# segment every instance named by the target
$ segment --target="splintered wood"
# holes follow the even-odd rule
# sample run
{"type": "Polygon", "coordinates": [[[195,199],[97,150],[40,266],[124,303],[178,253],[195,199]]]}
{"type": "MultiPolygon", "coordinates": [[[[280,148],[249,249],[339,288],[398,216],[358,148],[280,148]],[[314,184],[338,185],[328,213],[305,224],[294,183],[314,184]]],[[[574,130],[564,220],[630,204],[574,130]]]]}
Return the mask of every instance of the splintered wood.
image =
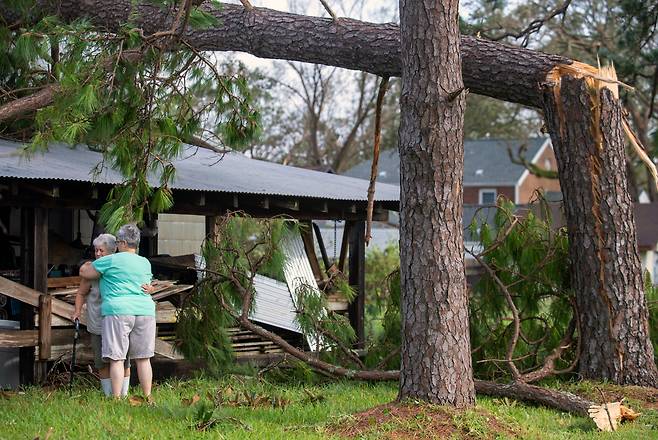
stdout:
{"type": "Polygon", "coordinates": [[[592,405],[588,410],[589,415],[595,423],[599,430],[611,432],[612,431],[617,431],[619,423],[627,421],[632,421],[638,418],[640,414],[625,406],[620,402],[616,402],[606,403],[602,405],[592,405]]]}

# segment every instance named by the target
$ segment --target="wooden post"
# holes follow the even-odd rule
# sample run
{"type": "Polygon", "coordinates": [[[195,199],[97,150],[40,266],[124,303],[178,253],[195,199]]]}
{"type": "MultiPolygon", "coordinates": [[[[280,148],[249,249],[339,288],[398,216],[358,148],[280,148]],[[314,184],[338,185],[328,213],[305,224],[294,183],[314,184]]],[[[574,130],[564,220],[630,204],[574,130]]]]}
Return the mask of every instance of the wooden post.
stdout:
{"type": "Polygon", "coordinates": [[[34,269],[33,276],[33,288],[38,291],[47,294],[48,260],[48,234],[49,220],[47,208],[34,208],[34,242],[33,265],[34,269]]]}
{"type": "Polygon", "coordinates": [[[50,356],[51,336],[51,299],[48,295],[47,279],[48,273],[48,232],[49,220],[47,208],[34,208],[34,253],[33,257],[34,275],[34,279],[33,283],[34,289],[42,293],[39,304],[39,356],[36,365],[36,378],[37,382],[42,382],[46,377],[48,370],[48,359],[50,356]],[[47,355],[45,358],[41,354],[43,349],[47,355]]]}
{"type": "Polygon", "coordinates": [[[350,228],[346,223],[346,230],[349,230],[349,283],[357,293],[356,297],[349,306],[348,310],[350,322],[356,333],[357,337],[357,348],[365,348],[365,329],[364,325],[365,303],[365,221],[350,222],[350,228]]]}
{"type": "MultiPolygon", "coordinates": [[[[48,208],[23,208],[21,214],[21,258],[22,262],[21,273],[21,283],[42,293],[47,293],[48,255],[48,208]]],[[[33,384],[35,377],[35,352],[34,347],[25,347],[20,349],[19,355],[20,363],[20,384],[33,384]]],[[[35,308],[22,302],[20,320],[21,330],[34,330],[34,320],[35,308]]]]}
{"type": "Polygon", "coordinates": [[[140,255],[147,257],[151,257],[158,254],[158,244],[157,221],[157,214],[150,214],[150,217],[145,220],[145,227],[143,228],[139,251],[140,255]]]}
{"type": "MultiPolygon", "coordinates": [[[[39,296],[39,342],[39,350],[38,359],[41,361],[47,361],[51,355],[51,331],[52,309],[52,296],[45,294],[39,296]]],[[[45,374],[42,378],[41,379],[45,378],[45,374]]]]}
{"type": "MultiPolygon", "coordinates": [[[[34,247],[34,210],[31,208],[22,208],[21,213],[21,284],[31,287],[34,287],[34,267],[33,263],[34,247]]],[[[34,383],[34,363],[35,351],[33,346],[19,348],[19,380],[20,384],[26,385],[34,383]]],[[[21,303],[20,322],[20,330],[34,330],[34,308],[25,303],[21,303]]]]}
{"type": "Polygon", "coordinates": [[[218,236],[218,227],[217,229],[218,216],[205,216],[205,228],[206,238],[216,243],[218,236]]]}

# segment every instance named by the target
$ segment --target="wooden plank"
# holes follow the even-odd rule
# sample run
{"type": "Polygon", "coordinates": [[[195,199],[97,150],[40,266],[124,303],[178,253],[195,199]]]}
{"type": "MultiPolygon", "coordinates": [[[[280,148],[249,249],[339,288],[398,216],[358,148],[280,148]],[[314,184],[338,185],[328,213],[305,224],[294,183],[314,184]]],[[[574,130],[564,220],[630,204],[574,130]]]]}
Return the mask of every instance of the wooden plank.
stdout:
{"type": "Polygon", "coordinates": [[[79,286],[81,281],[81,277],[77,276],[72,276],[68,277],[47,278],[47,286],[49,289],[62,288],[70,287],[79,286]]]}
{"type": "Polygon", "coordinates": [[[173,286],[158,293],[152,295],[152,300],[157,301],[170,296],[180,293],[184,292],[193,288],[193,285],[180,285],[176,286],[173,286]]]}
{"type": "Polygon", "coordinates": [[[32,306],[39,306],[39,301],[40,293],[21,284],[12,281],[4,277],[0,277],[0,293],[32,306]]]}
{"type": "Polygon", "coordinates": [[[156,323],[160,324],[163,323],[177,323],[177,318],[178,310],[171,302],[164,301],[156,303],[156,323]]]}
{"type": "Polygon", "coordinates": [[[58,290],[49,291],[49,294],[55,296],[61,296],[72,295],[76,293],[78,289],[78,287],[74,287],[76,288],[73,288],[58,290]]]}
{"type": "Polygon", "coordinates": [[[4,348],[27,347],[34,347],[38,345],[38,330],[0,330],[0,347],[4,348]]]}
{"type": "Polygon", "coordinates": [[[38,356],[40,360],[48,360],[51,355],[51,339],[52,297],[48,295],[40,295],[39,314],[39,321],[40,325],[38,330],[39,336],[39,354],[38,356]]]}
{"type": "Polygon", "coordinates": [[[156,337],[155,344],[155,353],[159,354],[169,359],[173,359],[178,360],[185,358],[180,354],[179,354],[174,345],[168,342],[162,340],[156,337]]]}

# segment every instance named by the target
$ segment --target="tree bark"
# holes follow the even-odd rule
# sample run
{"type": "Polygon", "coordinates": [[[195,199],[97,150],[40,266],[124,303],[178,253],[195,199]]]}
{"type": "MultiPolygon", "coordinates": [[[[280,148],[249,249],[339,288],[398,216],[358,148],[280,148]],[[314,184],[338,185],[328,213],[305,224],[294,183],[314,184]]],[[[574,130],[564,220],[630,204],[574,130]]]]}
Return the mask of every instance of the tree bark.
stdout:
{"type": "MultiPolygon", "coordinates": [[[[184,37],[196,50],[211,51],[235,51],[246,52],[262,58],[294,60],[366,71],[381,76],[399,76],[401,71],[400,54],[400,27],[392,23],[376,24],[346,18],[332,19],[306,16],[260,8],[246,10],[240,5],[222,4],[220,10],[207,3],[201,7],[216,16],[221,24],[209,29],[188,29],[184,37]]],[[[533,107],[540,108],[542,103],[541,89],[537,85],[544,82],[548,72],[558,64],[570,64],[570,59],[462,35],[461,42],[463,80],[471,92],[533,107]]],[[[83,18],[109,32],[117,32],[131,14],[131,0],[62,0],[55,2],[48,0],[36,0],[37,6],[34,10],[44,15],[56,15],[68,22],[83,18]]],[[[172,19],[165,10],[154,4],[143,3],[135,7],[137,13],[132,22],[148,34],[167,28],[172,19]]],[[[0,15],[10,24],[19,18],[0,3],[0,15]]]]}
{"type": "Polygon", "coordinates": [[[457,16],[458,0],[401,0],[402,88],[399,139],[401,178],[401,213],[400,232],[402,331],[401,368],[399,397],[425,400],[433,403],[454,405],[460,407],[474,405],[475,399],[470,349],[467,296],[463,258],[462,210],[463,206],[463,124],[465,97],[462,78],[457,16]]]}
{"type": "Polygon", "coordinates": [[[658,373],[653,356],[653,349],[649,336],[647,307],[644,295],[642,273],[638,252],[632,202],[627,187],[625,141],[621,126],[621,105],[608,89],[589,88],[585,80],[564,76],[556,89],[547,88],[544,112],[552,139],[559,170],[561,188],[564,194],[565,212],[568,223],[572,281],[580,317],[579,335],[581,342],[579,371],[583,377],[611,381],[618,384],[657,386],[658,373]]]}

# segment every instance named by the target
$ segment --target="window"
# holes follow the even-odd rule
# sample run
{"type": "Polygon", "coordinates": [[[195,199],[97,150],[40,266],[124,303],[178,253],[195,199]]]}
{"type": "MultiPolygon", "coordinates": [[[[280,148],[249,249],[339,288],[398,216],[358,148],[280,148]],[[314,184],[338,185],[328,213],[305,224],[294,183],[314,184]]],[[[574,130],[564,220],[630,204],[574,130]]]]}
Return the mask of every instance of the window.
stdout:
{"type": "Polygon", "coordinates": [[[480,189],[479,192],[479,204],[482,205],[491,205],[495,204],[496,201],[497,193],[496,189],[480,189]]]}

